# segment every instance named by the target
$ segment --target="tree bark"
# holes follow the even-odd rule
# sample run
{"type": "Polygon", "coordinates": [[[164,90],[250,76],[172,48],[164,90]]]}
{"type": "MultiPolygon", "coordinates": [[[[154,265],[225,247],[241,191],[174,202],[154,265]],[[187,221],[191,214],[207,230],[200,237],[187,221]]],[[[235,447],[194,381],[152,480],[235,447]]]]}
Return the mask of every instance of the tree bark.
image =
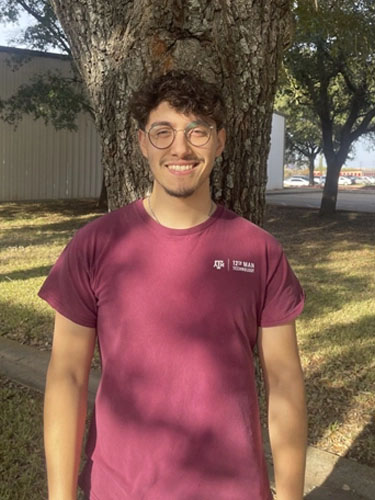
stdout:
{"type": "Polygon", "coordinates": [[[327,175],[324,187],[320,210],[320,215],[332,215],[336,210],[338,191],[338,182],[341,170],[349,153],[353,138],[351,138],[349,133],[342,134],[340,146],[336,151],[334,147],[332,123],[330,120],[322,121],[323,135],[323,152],[325,156],[327,165],[327,175]]]}
{"type": "Polygon", "coordinates": [[[327,165],[327,173],[326,180],[324,186],[320,209],[319,214],[324,216],[327,215],[332,215],[336,210],[337,199],[338,193],[338,179],[340,174],[341,166],[336,165],[335,163],[330,163],[332,164],[327,165]]]}
{"type": "Polygon", "coordinates": [[[257,223],[262,224],[265,201],[266,167],[269,148],[273,101],[276,88],[277,76],[286,37],[290,31],[290,0],[235,0],[231,1],[215,0],[167,0],[163,2],[112,0],[52,0],[55,11],[69,39],[73,56],[85,82],[95,111],[97,127],[101,136],[104,171],[110,211],[145,195],[151,184],[149,172],[138,150],[135,125],[130,119],[127,105],[130,94],[146,79],[171,69],[193,69],[209,80],[218,82],[222,88],[228,108],[227,146],[212,175],[214,199],[257,223]]]}
{"type": "Polygon", "coordinates": [[[315,163],[315,159],[316,155],[311,155],[308,157],[309,163],[309,182],[310,186],[314,186],[314,175],[315,163]]]}
{"type": "Polygon", "coordinates": [[[97,205],[98,208],[103,209],[108,209],[108,204],[107,191],[105,182],[104,175],[103,176],[101,190],[97,205]]]}

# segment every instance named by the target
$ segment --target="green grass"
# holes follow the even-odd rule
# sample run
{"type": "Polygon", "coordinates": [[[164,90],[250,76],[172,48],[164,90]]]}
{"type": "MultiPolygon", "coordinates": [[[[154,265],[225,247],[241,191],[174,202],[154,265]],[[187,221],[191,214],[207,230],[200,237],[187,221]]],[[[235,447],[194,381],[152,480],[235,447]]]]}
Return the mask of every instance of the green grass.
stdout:
{"type": "MultiPolygon", "coordinates": [[[[315,210],[280,207],[268,207],[265,227],[283,243],[289,259],[307,294],[306,309],[298,321],[298,335],[307,388],[310,433],[310,443],[322,449],[375,466],[375,426],[374,419],[375,397],[374,391],[375,383],[375,214],[337,213],[333,218],[320,218],[315,210]]],[[[70,202],[26,203],[0,203],[0,309],[7,312],[0,316],[0,335],[44,349],[50,348],[53,313],[36,295],[48,271],[76,229],[100,214],[92,201],[70,202]]]]}
{"type": "Polygon", "coordinates": [[[0,377],[0,492],[1,500],[18,500],[43,499],[47,497],[42,432],[42,395],[33,391],[17,385],[3,377],[0,377]]]}
{"type": "Polygon", "coordinates": [[[298,322],[298,333],[302,360],[305,372],[308,402],[310,443],[324,450],[354,459],[375,467],[375,424],[374,419],[375,397],[375,241],[375,214],[339,212],[332,218],[322,218],[313,210],[269,207],[266,226],[283,244],[292,265],[306,291],[307,299],[305,310],[298,322]]]}
{"type": "MultiPolygon", "coordinates": [[[[43,395],[35,391],[9,380],[5,377],[0,376],[0,496],[0,500],[47,500],[47,483],[44,454],[43,441],[43,395]]],[[[79,489],[78,500],[83,500],[83,494],[79,489]]]]}
{"type": "Polygon", "coordinates": [[[36,346],[42,349],[49,349],[51,344],[52,314],[49,306],[39,299],[36,295],[50,268],[76,230],[100,214],[92,201],[76,201],[72,203],[60,202],[38,203],[6,203],[0,204],[0,310],[6,310],[8,314],[0,316],[0,334],[14,340],[36,346]]]}

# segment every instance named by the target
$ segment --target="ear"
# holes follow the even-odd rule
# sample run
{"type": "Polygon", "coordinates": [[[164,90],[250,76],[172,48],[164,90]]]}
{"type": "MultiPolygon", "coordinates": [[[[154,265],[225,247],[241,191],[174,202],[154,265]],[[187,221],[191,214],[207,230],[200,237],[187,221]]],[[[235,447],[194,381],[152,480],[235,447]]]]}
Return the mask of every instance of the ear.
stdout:
{"type": "Polygon", "coordinates": [[[137,134],[139,145],[142,153],[145,158],[148,158],[147,142],[147,138],[146,134],[143,130],[139,129],[138,128],[137,134]]]}
{"type": "Polygon", "coordinates": [[[217,146],[215,154],[215,157],[217,157],[221,155],[224,149],[226,140],[226,132],[224,128],[222,128],[218,131],[217,132],[217,146]]]}

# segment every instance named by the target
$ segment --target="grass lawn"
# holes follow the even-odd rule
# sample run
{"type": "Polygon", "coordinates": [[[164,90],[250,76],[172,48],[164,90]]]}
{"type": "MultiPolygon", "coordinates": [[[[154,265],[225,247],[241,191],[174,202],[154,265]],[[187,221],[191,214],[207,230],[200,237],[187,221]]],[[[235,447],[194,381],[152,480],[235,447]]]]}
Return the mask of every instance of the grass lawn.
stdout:
{"type": "MultiPolygon", "coordinates": [[[[47,485],[44,456],[42,419],[43,409],[43,395],[13,382],[0,375],[0,500],[47,500],[47,485]]],[[[83,493],[79,491],[78,500],[83,500],[83,493]]]]}
{"type": "Polygon", "coordinates": [[[0,499],[5,500],[18,500],[43,499],[47,497],[42,434],[42,395],[18,385],[0,376],[0,499]]]}
{"type": "Polygon", "coordinates": [[[348,457],[371,466],[375,466],[375,423],[374,419],[375,395],[375,214],[339,212],[332,218],[321,218],[315,210],[278,207],[268,207],[265,227],[282,242],[289,259],[305,290],[307,297],[306,307],[297,324],[301,355],[306,379],[309,421],[309,442],[314,446],[339,455],[348,457]]]}
{"type": "MultiPolygon", "coordinates": [[[[297,322],[301,354],[306,377],[309,412],[310,444],[339,455],[346,456],[375,467],[375,425],[374,421],[375,385],[375,214],[338,213],[333,218],[320,218],[314,210],[279,207],[268,207],[265,227],[282,242],[289,259],[307,294],[306,309],[297,322]]],[[[101,214],[92,201],[40,203],[0,203],[0,310],[7,312],[0,315],[0,335],[44,349],[50,349],[53,313],[50,309],[36,294],[50,268],[76,229],[101,214]]],[[[31,432],[40,426],[40,414],[25,435],[27,439],[14,445],[16,449],[28,450],[40,458],[40,440],[31,432]]],[[[35,412],[40,411],[41,402],[35,397],[35,412]]],[[[21,399],[17,405],[22,408],[25,403],[21,399]]],[[[32,472],[37,475],[38,466],[32,472]]]]}

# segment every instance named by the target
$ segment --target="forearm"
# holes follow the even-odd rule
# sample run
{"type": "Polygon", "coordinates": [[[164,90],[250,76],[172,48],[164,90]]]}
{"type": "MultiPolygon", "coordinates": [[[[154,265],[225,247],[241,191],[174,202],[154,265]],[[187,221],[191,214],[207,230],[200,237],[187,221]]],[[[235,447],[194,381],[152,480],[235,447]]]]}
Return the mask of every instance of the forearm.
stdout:
{"type": "Polygon", "coordinates": [[[299,374],[292,380],[281,382],[269,391],[269,430],[274,466],[277,500],[302,500],[304,483],[306,452],[307,430],[307,423],[303,377],[299,374]]]}
{"type": "Polygon", "coordinates": [[[86,415],[87,383],[80,384],[71,376],[62,372],[50,365],[47,376],[44,413],[44,428],[45,448],[47,468],[49,500],[76,500],[77,480],[85,422],[86,415]]]}

